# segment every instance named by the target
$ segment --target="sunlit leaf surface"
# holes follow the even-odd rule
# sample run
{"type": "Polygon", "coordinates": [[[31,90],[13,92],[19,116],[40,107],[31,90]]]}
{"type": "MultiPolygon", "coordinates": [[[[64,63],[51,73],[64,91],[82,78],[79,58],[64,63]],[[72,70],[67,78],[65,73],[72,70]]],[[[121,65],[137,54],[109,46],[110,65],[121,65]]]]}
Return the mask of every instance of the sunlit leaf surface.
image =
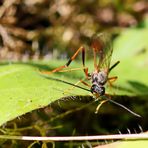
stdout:
{"type": "MultiPolygon", "coordinates": [[[[54,101],[68,94],[65,93],[63,96],[63,91],[68,89],[70,86],[66,84],[45,78],[44,76],[40,74],[39,69],[33,66],[25,64],[7,64],[5,65],[1,65],[0,68],[0,98],[0,102],[1,106],[0,111],[0,124],[4,124],[3,123],[28,112],[35,109],[45,106],[54,101]]],[[[61,77],[57,75],[52,76],[65,80],[70,81],[74,81],[65,76],[61,77]]],[[[80,93],[80,89],[75,89],[74,93],[71,94],[76,95],[80,93]]],[[[81,94],[84,92],[85,95],[85,91],[84,90],[81,94]]]]}

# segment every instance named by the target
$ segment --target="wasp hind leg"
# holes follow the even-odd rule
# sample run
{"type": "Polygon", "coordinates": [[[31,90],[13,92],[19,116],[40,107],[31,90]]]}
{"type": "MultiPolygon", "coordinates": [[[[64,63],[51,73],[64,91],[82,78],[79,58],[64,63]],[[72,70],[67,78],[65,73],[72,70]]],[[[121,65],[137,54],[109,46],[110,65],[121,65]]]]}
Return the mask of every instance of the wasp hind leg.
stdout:
{"type": "Polygon", "coordinates": [[[85,49],[82,45],[74,54],[68,61],[65,65],[59,67],[51,71],[42,71],[40,72],[44,74],[48,74],[48,75],[56,72],[60,72],[61,71],[62,72],[63,70],[63,72],[76,70],[83,69],[86,77],[88,78],[89,73],[88,75],[88,69],[89,68],[85,67],[85,49]],[[71,63],[74,59],[75,61],[75,59],[81,50],[82,52],[82,60],[83,68],[78,68],[74,69],[64,70],[63,69],[68,67],[71,63]]]}

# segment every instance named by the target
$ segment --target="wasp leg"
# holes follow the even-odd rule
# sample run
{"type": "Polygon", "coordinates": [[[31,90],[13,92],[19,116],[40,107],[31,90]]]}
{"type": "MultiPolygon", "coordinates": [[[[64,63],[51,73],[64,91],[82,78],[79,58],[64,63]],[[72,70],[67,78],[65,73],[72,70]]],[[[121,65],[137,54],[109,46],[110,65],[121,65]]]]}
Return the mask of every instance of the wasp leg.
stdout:
{"type": "Polygon", "coordinates": [[[86,69],[86,67],[82,67],[78,68],[70,68],[58,71],[61,72],[68,72],[75,71],[79,70],[86,69]]]}
{"type": "Polygon", "coordinates": [[[113,84],[112,83],[116,81],[118,77],[116,76],[108,78],[108,81],[107,81],[112,88],[113,84]]]}
{"type": "MultiPolygon", "coordinates": [[[[65,90],[64,90],[63,94],[65,94],[69,92],[75,88],[75,86],[73,86],[69,88],[65,90]]],[[[80,79],[79,81],[74,84],[74,85],[78,85],[80,83],[80,79]]]]}
{"type": "Polygon", "coordinates": [[[97,107],[95,113],[97,114],[101,106],[105,103],[111,99],[111,96],[108,94],[106,92],[104,96],[106,97],[106,99],[101,101],[99,105],[97,107]]]}
{"type": "Polygon", "coordinates": [[[82,80],[80,80],[81,83],[89,87],[90,89],[91,87],[91,85],[86,82],[82,80]]]}
{"type": "Polygon", "coordinates": [[[101,101],[99,105],[98,105],[96,109],[95,114],[97,114],[101,106],[109,100],[104,100],[102,101],[101,101]]]}
{"type": "Polygon", "coordinates": [[[83,68],[81,69],[84,69],[85,76],[88,78],[88,74],[89,76],[88,72],[88,68],[85,67],[85,49],[82,45],[74,54],[68,61],[65,65],[59,67],[51,71],[43,71],[40,73],[46,74],[50,74],[61,71],[63,69],[68,67],[75,58],[76,58],[80,51],[82,51],[82,60],[83,68]]]}
{"type": "MultiPolygon", "coordinates": [[[[87,86],[91,88],[91,85],[87,83],[83,80],[79,80],[79,81],[74,84],[74,85],[78,85],[80,83],[85,84],[83,85],[87,86]]],[[[63,94],[67,93],[75,88],[75,86],[73,86],[69,88],[63,92],[63,94]]]]}

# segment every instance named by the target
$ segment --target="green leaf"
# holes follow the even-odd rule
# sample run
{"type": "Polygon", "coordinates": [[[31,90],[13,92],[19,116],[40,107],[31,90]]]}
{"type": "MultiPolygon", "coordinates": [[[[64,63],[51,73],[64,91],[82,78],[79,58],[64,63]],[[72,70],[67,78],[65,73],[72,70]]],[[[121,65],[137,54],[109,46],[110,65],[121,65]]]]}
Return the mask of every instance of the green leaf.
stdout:
{"type": "MultiPolygon", "coordinates": [[[[144,29],[127,29],[123,30],[119,36],[119,38],[118,36],[114,42],[114,50],[116,53],[113,58],[117,58],[121,60],[127,58],[132,58],[132,57],[137,55],[145,51],[148,51],[148,29],[146,28],[144,29]]],[[[148,53],[147,54],[148,56],[148,53]]]]}
{"type": "MultiPolygon", "coordinates": [[[[124,141],[116,142],[104,145],[101,146],[101,148],[107,148],[105,147],[114,148],[140,148],[138,147],[146,148],[148,144],[148,140],[138,140],[132,141],[133,140],[129,141],[124,141]]],[[[97,147],[95,148],[98,148],[100,147],[100,145],[97,147]]]]}
{"type": "MultiPolygon", "coordinates": [[[[42,75],[39,71],[39,67],[41,68],[45,67],[43,65],[39,65],[35,66],[35,64],[27,63],[29,64],[7,64],[1,65],[0,70],[0,102],[1,106],[0,111],[0,125],[21,115],[41,107],[46,106],[52,102],[62,97],[63,97],[63,91],[68,89],[70,86],[66,84],[49,79],[48,79],[42,75]]],[[[71,82],[75,82],[75,80],[63,75],[54,74],[53,77],[57,78],[71,82]]],[[[75,89],[74,93],[71,93],[77,95],[81,93],[82,94],[86,94],[85,90],[81,92],[80,89],[75,89]]],[[[52,67],[52,60],[50,64],[52,67]]]]}
{"type": "Polygon", "coordinates": [[[126,29],[128,30],[123,30],[123,32],[116,38],[114,42],[114,46],[113,61],[120,60],[120,64],[112,71],[112,74],[118,76],[117,84],[118,94],[125,95],[148,95],[148,78],[147,80],[148,69],[148,29],[126,29]],[[124,89],[119,89],[122,88],[124,89]]]}
{"type": "Polygon", "coordinates": [[[118,147],[123,148],[125,148],[130,147],[128,148],[133,148],[146,147],[148,144],[148,140],[136,140],[138,141],[133,141],[121,142],[121,145],[118,147]]]}

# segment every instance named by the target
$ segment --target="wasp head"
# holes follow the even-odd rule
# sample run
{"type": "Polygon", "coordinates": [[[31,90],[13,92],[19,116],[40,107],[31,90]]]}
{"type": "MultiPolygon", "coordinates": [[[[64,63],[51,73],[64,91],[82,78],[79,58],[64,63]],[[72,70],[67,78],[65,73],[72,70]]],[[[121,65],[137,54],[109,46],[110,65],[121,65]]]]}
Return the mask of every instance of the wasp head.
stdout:
{"type": "Polygon", "coordinates": [[[92,85],[91,89],[91,93],[95,93],[100,95],[101,96],[105,94],[105,88],[102,86],[96,85],[92,85]]]}

